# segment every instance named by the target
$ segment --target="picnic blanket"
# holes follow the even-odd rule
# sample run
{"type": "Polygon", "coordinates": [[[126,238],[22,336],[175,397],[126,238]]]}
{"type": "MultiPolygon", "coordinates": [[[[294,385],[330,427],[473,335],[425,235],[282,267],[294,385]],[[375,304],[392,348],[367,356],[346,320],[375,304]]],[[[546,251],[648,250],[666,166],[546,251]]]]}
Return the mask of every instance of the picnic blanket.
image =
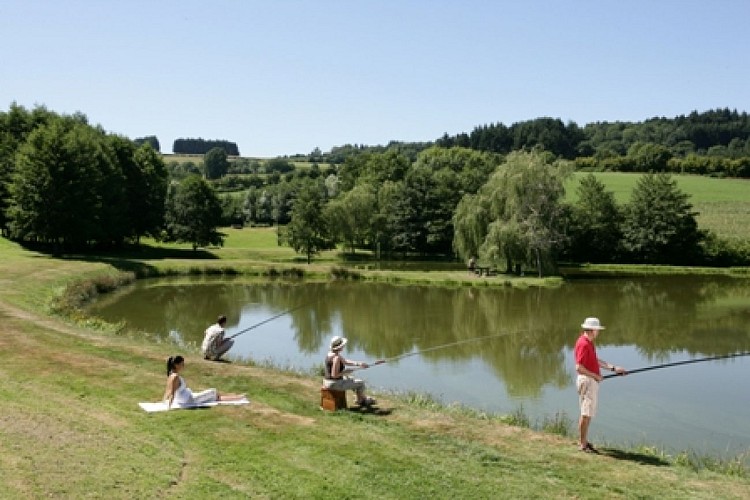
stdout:
{"type": "MultiPolygon", "coordinates": [[[[240,400],[224,401],[216,401],[207,403],[191,404],[187,405],[173,404],[171,410],[186,409],[207,408],[220,405],[241,405],[248,404],[251,402],[246,398],[240,400]]],[[[168,411],[167,404],[164,400],[157,402],[138,402],[139,406],[145,411],[150,413],[155,412],[168,411]]]]}

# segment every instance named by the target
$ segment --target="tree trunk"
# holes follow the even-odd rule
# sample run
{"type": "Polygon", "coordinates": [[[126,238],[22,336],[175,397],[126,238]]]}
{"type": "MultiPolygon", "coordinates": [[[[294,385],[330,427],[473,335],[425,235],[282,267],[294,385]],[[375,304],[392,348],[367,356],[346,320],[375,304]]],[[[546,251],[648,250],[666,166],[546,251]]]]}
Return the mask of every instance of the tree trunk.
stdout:
{"type": "Polygon", "coordinates": [[[537,248],[535,251],[536,256],[536,260],[538,273],[538,277],[541,278],[543,273],[542,272],[542,267],[541,263],[540,250],[537,248]]]}

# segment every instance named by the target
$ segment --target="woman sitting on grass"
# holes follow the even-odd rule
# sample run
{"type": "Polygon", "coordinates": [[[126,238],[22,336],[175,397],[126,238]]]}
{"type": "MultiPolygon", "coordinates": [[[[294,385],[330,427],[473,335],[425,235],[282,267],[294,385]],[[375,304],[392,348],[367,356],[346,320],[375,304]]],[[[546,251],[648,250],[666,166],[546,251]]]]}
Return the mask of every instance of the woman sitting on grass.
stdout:
{"type": "Polygon", "coordinates": [[[237,401],[245,398],[245,394],[221,394],[214,388],[208,389],[194,394],[186,385],[180,373],[184,368],[184,358],[179,355],[173,357],[169,357],[167,361],[167,368],[168,378],[164,398],[167,403],[168,410],[173,404],[191,406],[220,401],[237,401]]]}

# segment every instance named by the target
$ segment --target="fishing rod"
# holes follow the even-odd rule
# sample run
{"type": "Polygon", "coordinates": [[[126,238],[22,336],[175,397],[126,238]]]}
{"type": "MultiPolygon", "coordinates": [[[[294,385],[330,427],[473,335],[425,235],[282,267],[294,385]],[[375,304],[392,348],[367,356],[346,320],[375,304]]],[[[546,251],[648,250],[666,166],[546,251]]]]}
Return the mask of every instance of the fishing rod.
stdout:
{"type": "MultiPolygon", "coordinates": [[[[427,348],[420,350],[407,353],[389,358],[381,359],[369,364],[367,368],[399,360],[408,357],[432,351],[454,346],[462,344],[495,338],[508,335],[512,333],[519,333],[529,330],[520,330],[522,331],[511,332],[507,332],[468,339],[453,342],[427,348]]],[[[353,368],[349,370],[366,369],[364,368],[353,368]]]]}
{"type": "MultiPolygon", "coordinates": [[[[642,372],[676,366],[694,363],[717,360],[746,356],[750,355],[750,352],[739,353],[731,354],[709,357],[693,359],[650,366],[626,371],[626,375],[642,372]]],[[[604,379],[623,376],[619,374],[611,374],[603,377],[604,379]]]]}
{"type": "Polygon", "coordinates": [[[269,318],[240,331],[226,338],[231,339],[269,322],[287,314],[294,311],[306,306],[307,304],[307,303],[299,305],[269,318]]]}

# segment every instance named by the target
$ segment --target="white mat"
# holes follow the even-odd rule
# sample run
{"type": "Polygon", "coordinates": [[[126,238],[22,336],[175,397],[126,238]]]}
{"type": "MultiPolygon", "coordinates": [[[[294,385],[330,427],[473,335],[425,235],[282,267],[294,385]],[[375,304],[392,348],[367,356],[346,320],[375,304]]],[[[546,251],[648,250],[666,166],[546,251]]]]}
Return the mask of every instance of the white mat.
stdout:
{"type": "MultiPolygon", "coordinates": [[[[246,397],[245,399],[228,401],[219,401],[199,404],[183,405],[173,404],[170,410],[184,409],[207,408],[220,405],[240,405],[249,404],[250,402],[246,397]]],[[[164,400],[157,402],[138,402],[139,406],[145,411],[150,413],[155,412],[168,411],[167,404],[164,400]]]]}

